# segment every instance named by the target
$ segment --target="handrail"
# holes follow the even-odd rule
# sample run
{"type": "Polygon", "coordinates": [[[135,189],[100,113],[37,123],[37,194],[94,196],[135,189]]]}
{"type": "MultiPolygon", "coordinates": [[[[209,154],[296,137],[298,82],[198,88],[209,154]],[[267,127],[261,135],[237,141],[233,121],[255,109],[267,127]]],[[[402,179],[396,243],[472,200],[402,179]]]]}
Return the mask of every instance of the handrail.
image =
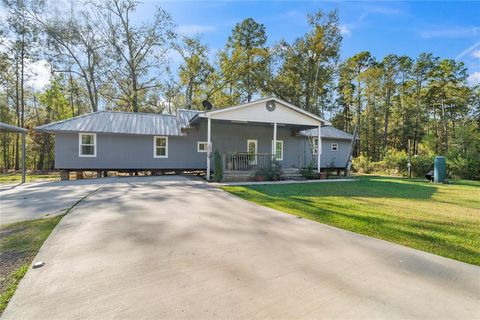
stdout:
{"type": "Polygon", "coordinates": [[[273,155],[265,153],[257,153],[237,152],[239,153],[227,154],[223,154],[223,160],[224,170],[233,171],[254,171],[260,168],[268,168],[272,163],[273,155]]]}

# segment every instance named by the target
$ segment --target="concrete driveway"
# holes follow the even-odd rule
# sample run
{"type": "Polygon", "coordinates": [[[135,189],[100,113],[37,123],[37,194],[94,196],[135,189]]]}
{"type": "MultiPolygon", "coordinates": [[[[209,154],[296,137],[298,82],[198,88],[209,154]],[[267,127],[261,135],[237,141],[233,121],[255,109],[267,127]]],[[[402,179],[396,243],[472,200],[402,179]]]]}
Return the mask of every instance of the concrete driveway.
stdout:
{"type": "Polygon", "coordinates": [[[38,182],[15,185],[16,184],[0,186],[0,225],[21,221],[37,219],[48,216],[52,216],[62,214],[68,209],[85,196],[99,188],[105,183],[112,183],[117,178],[105,178],[107,179],[67,181],[49,182],[38,182]]]}
{"type": "Polygon", "coordinates": [[[448,259],[327,226],[253,204],[197,181],[192,181],[179,177],[125,178],[106,185],[83,201],[64,218],[42,248],[36,259],[47,263],[41,269],[29,269],[3,316],[4,319],[202,319],[208,318],[227,319],[281,318],[286,319],[361,319],[407,319],[480,319],[480,268],[448,259]]]}

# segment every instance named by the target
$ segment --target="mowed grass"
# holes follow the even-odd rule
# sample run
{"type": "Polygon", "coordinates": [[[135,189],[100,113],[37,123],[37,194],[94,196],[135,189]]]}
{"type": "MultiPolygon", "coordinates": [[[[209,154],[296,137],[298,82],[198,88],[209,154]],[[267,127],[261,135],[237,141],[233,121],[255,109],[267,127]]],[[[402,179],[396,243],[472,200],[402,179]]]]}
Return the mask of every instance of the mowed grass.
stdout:
{"type": "MultiPolygon", "coordinates": [[[[41,174],[31,173],[27,173],[26,177],[26,181],[28,182],[37,181],[52,181],[59,180],[60,176],[59,173],[41,174]]],[[[0,174],[0,184],[12,183],[21,182],[22,177],[21,173],[9,173],[7,174],[0,174]]]]}
{"type": "Polygon", "coordinates": [[[20,281],[30,266],[36,254],[53,229],[63,216],[54,216],[56,217],[21,222],[0,226],[0,315],[4,310],[15,291],[20,281]]]}
{"type": "Polygon", "coordinates": [[[480,265],[480,182],[472,181],[454,181],[450,184],[433,184],[417,179],[408,179],[370,176],[356,178],[355,182],[336,182],[311,184],[237,186],[224,187],[225,190],[247,200],[295,215],[344,229],[407,246],[472,264],[480,265]]]}

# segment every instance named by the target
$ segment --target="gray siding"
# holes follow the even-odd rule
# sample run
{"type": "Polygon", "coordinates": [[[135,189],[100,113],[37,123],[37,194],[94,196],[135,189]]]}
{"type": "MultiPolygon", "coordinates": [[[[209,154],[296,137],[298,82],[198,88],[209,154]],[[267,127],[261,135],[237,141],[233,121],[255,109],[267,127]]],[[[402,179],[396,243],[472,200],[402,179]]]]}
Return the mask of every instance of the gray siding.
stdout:
{"type": "MultiPolygon", "coordinates": [[[[186,129],[187,136],[170,136],[168,143],[168,158],[153,158],[153,135],[97,134],[97,156],[91,158],[78,156],[78,133],[57,133],[55,137],[55,167],[59,169],[198,169],[206,168],[206,153],[197,152],[197,141],[207,141],[207,132],[206,123],[202,122],[198,128],[186,129]]],[[[213,150],[217,149],[222,153],[247,152],[247,139],[258,140],[258,153],[270,153],[273,133],[273,126],[266,126],[212,122],[212,138],[213,150]]],[[[307,137],[302,136],[292,136],[291,131],[283,127],[278,127],[277,134],[278,140],[283,140],[284,148],[283,167],[301,167],[312,159],[307,137]]],[[[329,167],[332,161],[336,167],[343,167],[346,163],[350,142],[346,140],[337,140],[323,139],[322,156],[322,167],[329,167]],[[337,142],[339,146],[339,151],[331,152],[331,142],[337,142]]]]}

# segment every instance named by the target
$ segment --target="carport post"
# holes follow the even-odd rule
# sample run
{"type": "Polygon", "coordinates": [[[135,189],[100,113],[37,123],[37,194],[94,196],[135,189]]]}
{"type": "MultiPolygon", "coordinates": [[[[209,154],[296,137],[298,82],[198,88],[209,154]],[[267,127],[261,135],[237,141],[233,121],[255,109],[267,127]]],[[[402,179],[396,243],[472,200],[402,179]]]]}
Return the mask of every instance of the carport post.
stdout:
{"type": "Polygon", "coordinates": [[[25,183],[26,181],[26,159],[25,155],[26,151],[26,133],[22,133],[22,183],[25,183]]]}
{"type": "Polygon", "coordinates": [[[207,181],[210,181],[210,169],[211,165],[210,162],[212,146],[211,143],[211,120],[209,116],[207,120],[208,121],[207,128],[207,171],[206,175],[207,181]]]}
{"type": "Polygon", "coordinates": [[[321,155],[322,149],[321,132],[321,125],[319,125],[318,127],[318,131],[317,148],[317,170],[319,174],[321,171],[321,155]]]}

